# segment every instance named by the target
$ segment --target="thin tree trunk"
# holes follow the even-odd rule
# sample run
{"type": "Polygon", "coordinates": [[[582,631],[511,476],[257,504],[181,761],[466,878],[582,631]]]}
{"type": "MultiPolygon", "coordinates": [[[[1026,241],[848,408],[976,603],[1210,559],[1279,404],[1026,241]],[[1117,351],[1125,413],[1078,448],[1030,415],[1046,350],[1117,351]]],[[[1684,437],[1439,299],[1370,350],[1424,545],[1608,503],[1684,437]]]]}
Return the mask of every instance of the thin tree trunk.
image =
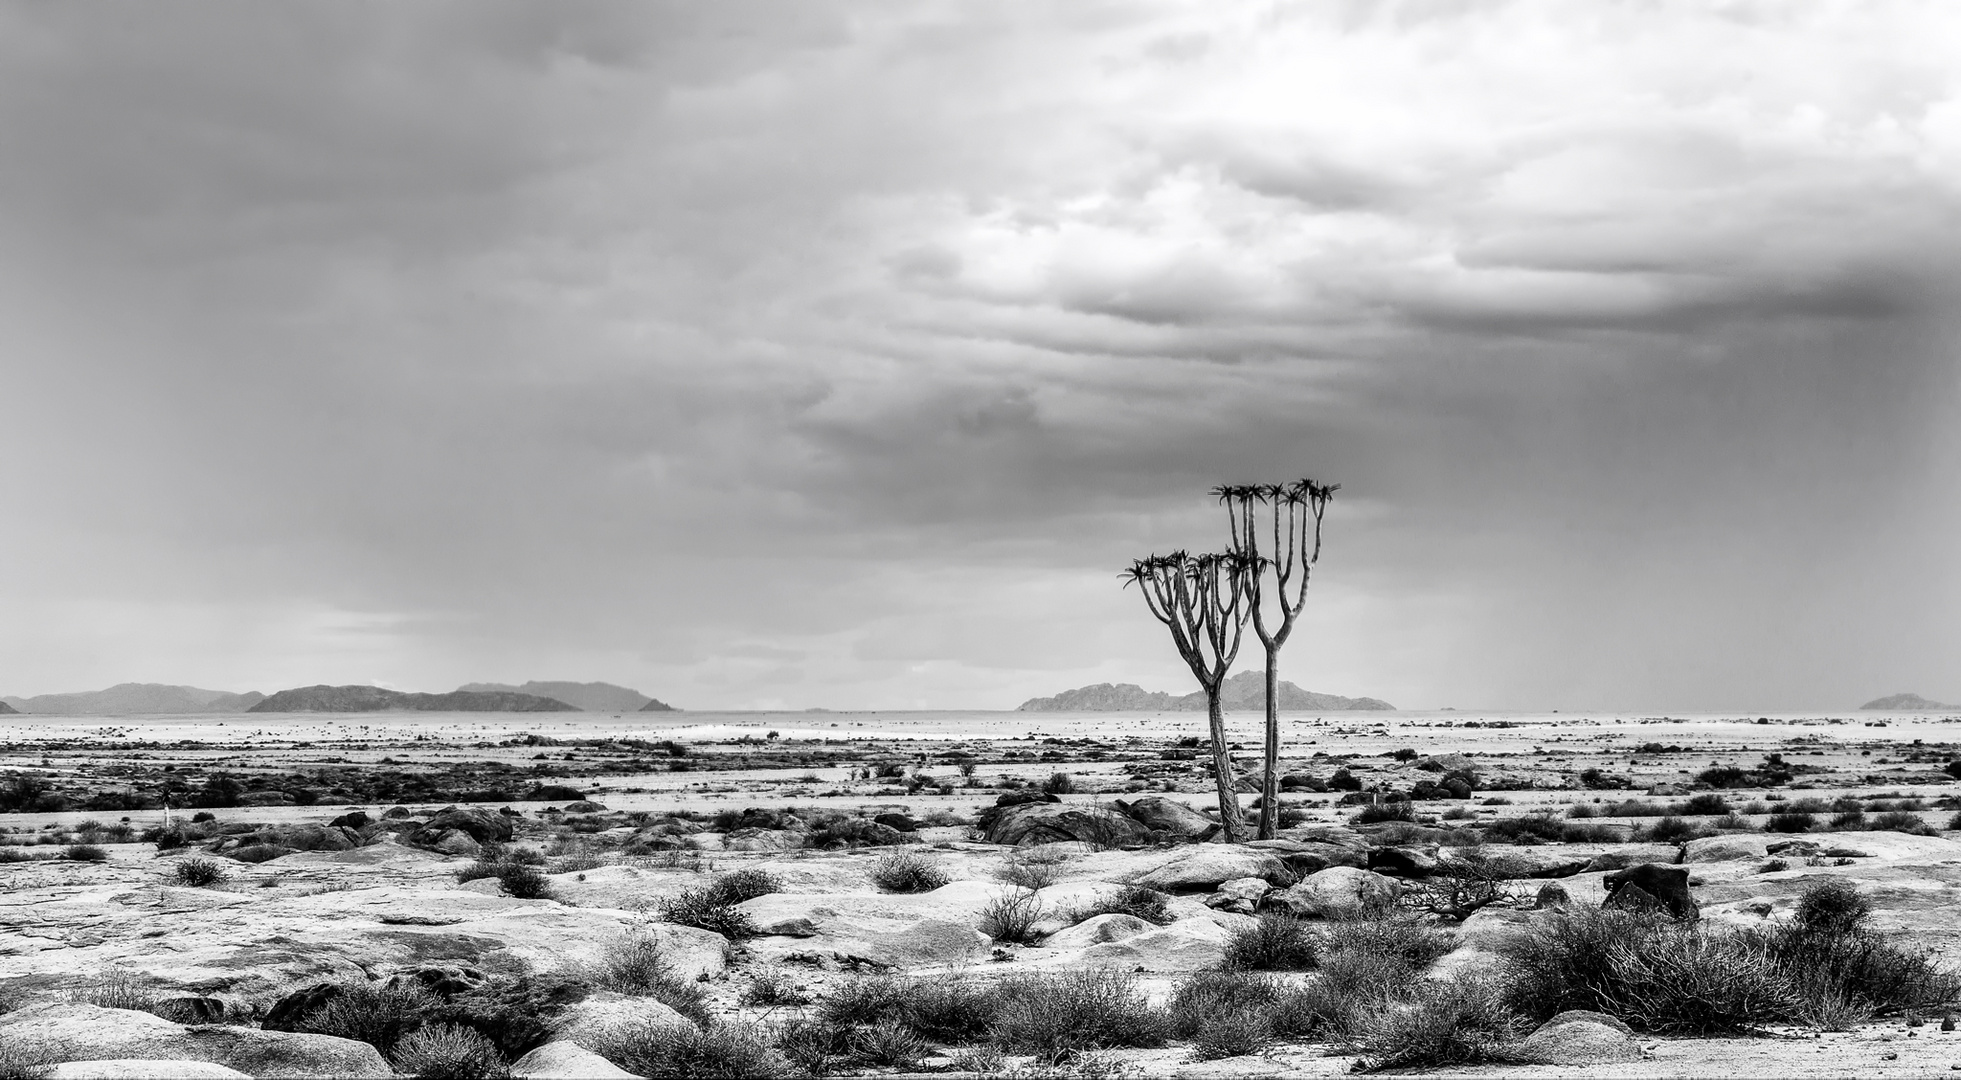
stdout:
{"type": "Polygon", "coordinates": [[[1257,837],[1263,840],[1274,838],[1277,831],[1279,780],[1278,769],[1280,734],[1277,701],[1277,646],[1267,643],[1265,650],[1265,735],[1261,800],[1257,837]]]}
{"type": "Polygon", "coordinates": [[[1206,687],[1208,706],[1208,718],[1212,742],[1220,814],[1225,842],[1237,844],[1242,841],[1243,823],[1235,788],[1235,780],[1228,751],[1219,686],[1206,687]]]}

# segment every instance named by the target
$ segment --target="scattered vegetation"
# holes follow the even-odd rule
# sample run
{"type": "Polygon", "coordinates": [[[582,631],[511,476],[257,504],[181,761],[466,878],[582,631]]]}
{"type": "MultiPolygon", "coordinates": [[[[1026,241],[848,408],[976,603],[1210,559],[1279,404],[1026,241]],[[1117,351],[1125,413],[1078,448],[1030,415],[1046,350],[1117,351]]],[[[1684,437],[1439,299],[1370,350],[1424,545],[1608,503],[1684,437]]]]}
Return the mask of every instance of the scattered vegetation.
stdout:
{"type": "Polygon", "coordinates": [[[929,892],[949,884],[951,879],[935,860],[911,851],[900,850],[886,853],[874,860],[867,870],[867,874],[872,883],[885,891],[907,893],[929,892]]]}
{"type": "Polygon", "coordinates": [[[1044,913],[1044,906],[1034,889],[1017,887],[1004,892],[984,904],[979,913],[978,928],[995,941],[1025,944],[1035,939],[1035,926],[1044,913]]]}
{"type": "Polygon", "coordinates": [[[1170,899],[1166,894],[1137,885],[1125,885],[1112,893],[1100,894],[1090,901],[1072,908],[1066,917],[1072,925],[1103,914],[1121,914],[1130,915],[1158,925],[1163,925],[1172,921],[1173,916],[1169,906],[1170,899]]]}
{"type": "Polygon", "coordinates": [[[1067,860],[1066,854],[1037,846],[1015,849],[1006,856],[994,873],[999,879],[1011,885],[1030,890],[1039,890],[1057,883],[1060,879],[1063,867],[1067,860]]]}
{"type": "Polygon", "coordinates": [[[994,1017],[993,1032],[1004,1051],[1036,1055],[1051,1063],[1081,1051],[1119,1047],[1161,1046],[1169,1034],[1165,1014],[1151,1005],[1131,973],[1095,969],[1010,978],[1003,983],[1000,1008],[994,1017]]]}
{"type": "Polygon", "coordinates": [[[627,932],[609,944],[598,961],[587,968],[584,974],[595,987],[617,993],[657,999],[697,1023],[707,1023],[710,1018],[706,993],[699,985],[676,974],[655,937],[643,931],[627,932]]]}
{"type": "Polygon", "coordinates": [[[752,936],[758,931],[752,920],[735,905],[780,890],[780,880],[763,870],[747,869],[723,874],[705,887],[684,890],[678,895],[660,900],[658,906],[660,917],[666,921],[712,931],[733,939],[752,936]]]}

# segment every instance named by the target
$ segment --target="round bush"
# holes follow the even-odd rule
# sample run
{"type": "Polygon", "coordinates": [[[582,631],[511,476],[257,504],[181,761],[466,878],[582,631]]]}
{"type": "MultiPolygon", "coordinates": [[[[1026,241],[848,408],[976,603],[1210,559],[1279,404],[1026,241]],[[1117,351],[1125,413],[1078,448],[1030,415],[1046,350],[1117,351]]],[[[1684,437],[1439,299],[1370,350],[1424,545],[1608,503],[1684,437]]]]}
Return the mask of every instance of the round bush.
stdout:
{"type": "Polygon", "coordinates": [[[510,1076],[508,1066],[494,1044],[486,1037],[466,1025],[434,1024],[414,1030],[401,1038],[390,1056],[391,1062],[399,1073],[428,1080],[481,1080],[510,1076]]]}
{"type": "Polygon", "coordinates": [[[1796,925],[1809,932],[1829,934],[1849,933],[1860,925],[1870,913],[1870,904],[1850,882],[1837,878],[1831,878],[1809,885],[1800,896],[1796,907],[1794,921],[1796,925]]]}
{"type": "Polygon", "coordinates": [[[177,864],[174,869],[173,874],[177,884],[188,887],[208,887],[220,884],[228,880],[228,875],[221,865],[212,860],[194,856],[177,864]]]}

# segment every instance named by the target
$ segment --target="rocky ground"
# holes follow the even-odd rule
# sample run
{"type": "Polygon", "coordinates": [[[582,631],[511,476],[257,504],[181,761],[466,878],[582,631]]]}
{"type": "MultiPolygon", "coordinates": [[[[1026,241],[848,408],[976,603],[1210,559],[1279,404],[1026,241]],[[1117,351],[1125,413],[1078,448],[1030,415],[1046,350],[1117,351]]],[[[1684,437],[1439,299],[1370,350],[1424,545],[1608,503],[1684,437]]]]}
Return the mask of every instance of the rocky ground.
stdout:
{"type": "MultiPolygon", "coordinates": [[[[276,1027],[319,984],[417,979],[470,984],[555,974],[589,982],[629,940],[649,940],[716,1018],[770,1025],[812,1012],[866,976],[959,973],[981,982],[1097,969],[1126,974],[1152,1003],[1166,1003],[1193,974],[1220,968],[1231,938],[1274,912],[1320,923],[1409,899],[1473,861],[1494,871],[1502,901],[1439,923],[1450,940],[1426,974],[1443,982],[1491,968],[1504,938],[1557,910],[1601,906],[1612,874],[1641,865],[1680,868],[1705,925],[1776,926],[1810,882],[1842,877],[1872,901],[1872,923],[1952,967],[1961,962],[1961,833],[1950,832],[1953,745],[1860,721],[1734,725],[1713,731],[1675,725],[1422,730],[1372,718],[1320,722],[1316,744],[1289,762],[1282,828],[1273,840],[1223,845],[1202,750],[1176,738],[885,741],[862,744],[758,738],[671,750],[651,744],[361,738],[294,742],[15,741],[0,768],[65,802],[0,816],[0,884],[0,1063],[25,1046],[60,1075],[153,1075],[166,1060],[177,1075],[390,1075],[393,1065],[367,1043],[276,1027]],[[745,869],[770,875],[774,890],[732,903],[744,925],[723,932],[674,922],[675,903],[745,869]],[[895,850],[918,853],[945,882],[916,893],[881,888],[882,861],[895,850]],[[415,793],[509,795],[491,801],[359,801],[380,775],[415,793]],[[1000,905],[1029,896],[1029,926],[1003,934],[1000,905]],[[1343,749],[1336,732],[1351,723],[1383,750],[1343,749]],[[1122,910],[1143,889],[1159,899],[1148,919],[1122,910]],[[183,868],[202,860],[222,879],[191,885],[183,868]],[[170,818],[145,795],[175,791],[170,818]]],[[[1749,1038],[1687,1039],[1608,1033],[1584,1062],[1451,1067],[1449,1074],[1560,1075],[1919,1075],[1961,1066],[1961,1038],[1930,1013],[1874,1016],[1840,1032],[1773,1026],[1749,1038]]],[[[928,1045],[907,1068],[1044,1074],[1313,1075],[1348,1072],[1361,1058],[1344,1040],[1272,1043],[1256,1054],[1199,1061],[1190,1039],[1159,1047],[1111,1049],[1059,1063],[1013,1053],[989,1063],[928,1045]]],[[[614,1016],[682,1019],[660,1001],[598,990],[553,1012],[554,1037],[518,1062],[519,1075],[591,1075],[601,1064],[572,1051],[614,1016]]],[[[893,1072],[861,1061],[842,1072],[893,1072]]]]}

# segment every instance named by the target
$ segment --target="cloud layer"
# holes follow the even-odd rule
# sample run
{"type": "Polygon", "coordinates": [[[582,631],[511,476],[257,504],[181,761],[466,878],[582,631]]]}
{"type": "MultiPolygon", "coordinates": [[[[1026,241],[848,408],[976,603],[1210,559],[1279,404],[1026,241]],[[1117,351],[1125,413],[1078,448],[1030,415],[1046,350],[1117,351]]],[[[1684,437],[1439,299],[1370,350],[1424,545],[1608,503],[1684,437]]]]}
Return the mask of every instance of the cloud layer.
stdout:
{"type": "Polygon", "coordinates": [[[1471,4],[1217,5],[462,4],[376,9],[212,3],[153,10],[87,3],[15,7],[0,16],[0,131],[13,151],[0,179],[0,422],[4,689],[32,694],[137,678],[240,688],[355,680],[435,690],[471,679],[608,678],[693,707],[993,707],[1103,678],[1181,687],[1174,654],[1115,572],[1135,555],[1220,541],[1209,485],[1310,475],[1343,483],[1309,620],[1284,661],[1295,682],[1414,705],[1708,710],[1841,707],[1893,689],[1961,695],[1961,575],[1951,558],[1961,467],[1954,303],[1961,288],[1961,12],[1942,4],[1471,4]]]}

